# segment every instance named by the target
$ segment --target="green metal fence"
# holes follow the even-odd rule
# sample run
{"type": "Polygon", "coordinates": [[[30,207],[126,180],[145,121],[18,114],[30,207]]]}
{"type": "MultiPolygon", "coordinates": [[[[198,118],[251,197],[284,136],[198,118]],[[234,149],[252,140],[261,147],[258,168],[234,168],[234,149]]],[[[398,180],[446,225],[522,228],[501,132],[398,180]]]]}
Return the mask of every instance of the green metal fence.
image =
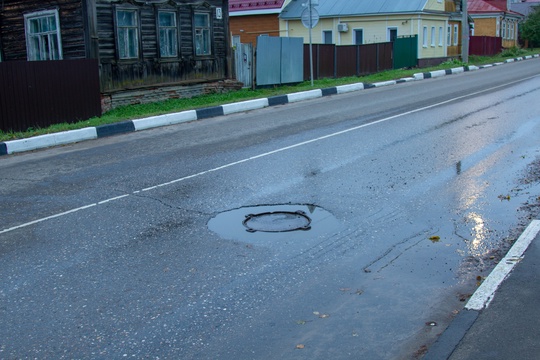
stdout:
{"type": "Polygon", "coordinates": [[[406,36],[398,37],[394,42],[393,51],[394,55],[393,60],[393,65],[394,69],[398,69],[412,67],[416,67],[418,63],[418,35],[412,36],[406,36]]]}

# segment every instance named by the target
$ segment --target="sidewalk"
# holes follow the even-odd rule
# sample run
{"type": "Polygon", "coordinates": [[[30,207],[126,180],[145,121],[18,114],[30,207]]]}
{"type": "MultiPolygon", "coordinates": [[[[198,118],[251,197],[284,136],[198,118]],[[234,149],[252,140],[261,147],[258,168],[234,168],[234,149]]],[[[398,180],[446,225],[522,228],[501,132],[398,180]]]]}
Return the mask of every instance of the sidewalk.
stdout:
{"type": "Polygon", "coordinates": [[[473,295],[465,307],[435,343],[431,347],[423,359],[450,360],[472,359],[477,360],[488,359],[492,360],[505,359],[535,360],[540,358],[540,220],[533,220],[506,255],[473,295]]]}
{"type": "Polygon", "coordinates": [[[311,90],[284,95],[279,95],[267,98],[257,99],[194,110],[190,110],[133,120],[63,132],[47,134],[29,138],[0,142],[0,156],[69,144],[138,131],[164,126],[172,125],[209,118],[291,103],[339,94],[399,84],[407,82],[434,78],[498,66],[517,61],[529,60],[535,58],[539,58],[540,54],[536,54],[512,59],[508,59],[504,62],[478,66],[473,65],[422,73],[417,73],[412,77],[374,83],[356,83],[328,88],[311,90]]]}

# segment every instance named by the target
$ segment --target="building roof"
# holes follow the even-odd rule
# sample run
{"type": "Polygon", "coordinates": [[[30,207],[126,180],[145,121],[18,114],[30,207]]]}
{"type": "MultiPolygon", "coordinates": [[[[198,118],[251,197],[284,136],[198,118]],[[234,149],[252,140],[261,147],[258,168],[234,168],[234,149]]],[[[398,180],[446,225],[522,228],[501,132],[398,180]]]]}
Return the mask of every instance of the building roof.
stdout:
{"type": "Polygon", "coordinates": [[[282,7],[285,1],[286,0],[229,0],[229,13],[236,12],[248,11],[253,12],[260,11],[277,10],[279,11],[282,7]]]}
{"type": "Polygon", "coordinates": [[[512,3],[511,6],[511,10],[527,16],[531,13],[534,12],[536,7],[540,6],[540,2],[526,2],[522,3],[512,3]]]}
{"type": "MultiPolygon", "coordinates": [[[[428,0],[338,0],[319,0],[319,5],[315,7],[321,17],[357,16],[360,15],[373,15],[399,13],[416,13],[422,11],[425,7],[428,0]]],[[[303,0],[292,0],[284,9],[280,16],[283,19],[296,19],[301,17],[302,12],[305,8],[302,4],[306,2],[303,0]]]]}
{"type": "Polygon", "coordinates": [[[508,3],[507,0],[468,0],[468,12],[472,14],[493,13],[497,13],[504,12],[517,15],[522,15],[518,13],[513,11],[507,8],[508,3]]]}

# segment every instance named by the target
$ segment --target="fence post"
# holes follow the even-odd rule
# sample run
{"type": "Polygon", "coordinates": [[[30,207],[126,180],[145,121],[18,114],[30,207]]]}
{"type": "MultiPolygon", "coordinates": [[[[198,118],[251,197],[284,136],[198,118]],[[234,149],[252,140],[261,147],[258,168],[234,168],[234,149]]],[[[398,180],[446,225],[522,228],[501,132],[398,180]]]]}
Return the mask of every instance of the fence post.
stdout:
{"type": "Polygon", "coordinates": [[[337,47],[334,43],[334,68],[333,77],[336,78],[337,78],[337,47]]]}

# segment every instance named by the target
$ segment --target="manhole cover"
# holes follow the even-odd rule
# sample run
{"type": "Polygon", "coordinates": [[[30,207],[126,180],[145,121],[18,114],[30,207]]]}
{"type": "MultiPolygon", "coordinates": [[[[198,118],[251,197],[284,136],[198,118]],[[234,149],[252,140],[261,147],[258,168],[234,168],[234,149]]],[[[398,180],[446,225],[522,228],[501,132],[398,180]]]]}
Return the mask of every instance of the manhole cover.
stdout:
{"type": "Polygon", "coordinates": [[[246,215],[243,224],[248,232],[285,232],[299,230],[307,230],[311,229],[311,220],[304,211],[299,210],[294,212],[284,211],[265,212],[256,214],[250,214],[246,215]]]}

